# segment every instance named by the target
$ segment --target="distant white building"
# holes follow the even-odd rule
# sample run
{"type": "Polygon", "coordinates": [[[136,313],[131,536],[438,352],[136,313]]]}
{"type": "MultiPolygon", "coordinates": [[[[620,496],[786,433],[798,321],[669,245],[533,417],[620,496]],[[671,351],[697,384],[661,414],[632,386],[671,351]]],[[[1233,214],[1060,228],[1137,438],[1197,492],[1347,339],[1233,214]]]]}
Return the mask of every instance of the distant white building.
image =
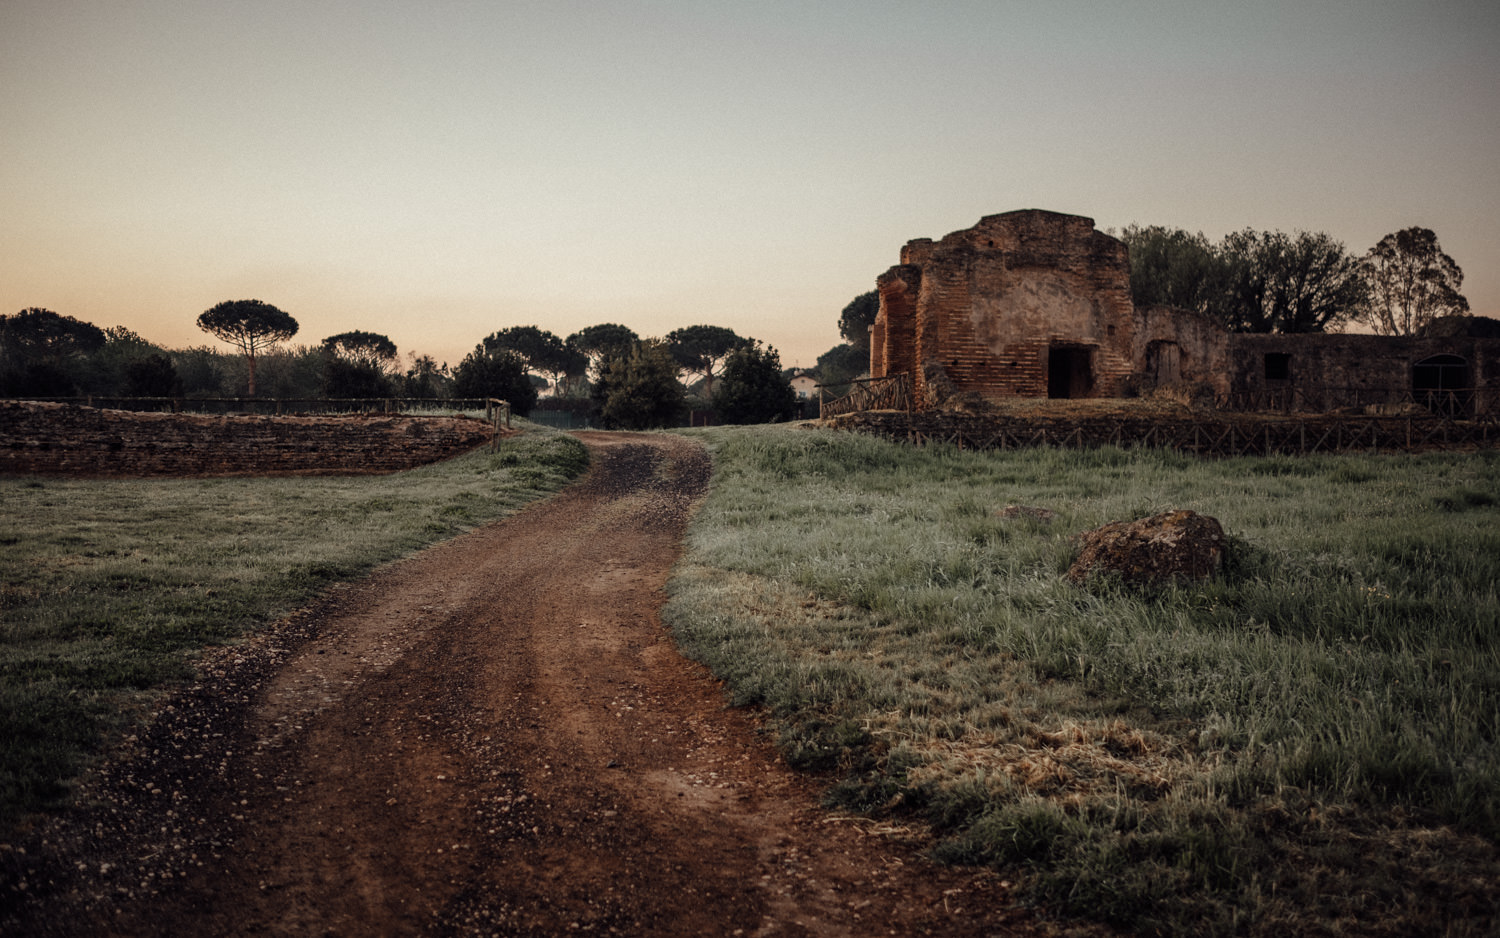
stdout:
{"type": "Polygon", "coordinates": [[[805,371],[798,371],[791,378],[789,382],[799,400],[808,400],[814,397],[819,380],[816,375],[805,371]]]}

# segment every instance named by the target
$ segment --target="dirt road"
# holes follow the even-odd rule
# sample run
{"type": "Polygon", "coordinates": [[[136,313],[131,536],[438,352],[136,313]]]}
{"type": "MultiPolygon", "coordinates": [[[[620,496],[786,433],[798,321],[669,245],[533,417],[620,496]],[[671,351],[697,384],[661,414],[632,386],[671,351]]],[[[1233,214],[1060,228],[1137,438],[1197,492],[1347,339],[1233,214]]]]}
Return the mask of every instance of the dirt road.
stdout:
{"type": "Polygon", "coordinates": [[[348,585],[246,644],[213,652],[203,681],[179,696],[90,790],[89,803],[27,851],[3,858],[8,880],[0,933],[33,935],[490,935],[1027,935],[1048,932],[1014,907],[999,876],[934,867],[909,844],[818,809],[815,783],[786,769],[757,731],[755,713],[727,709],[713,679],[676,653],[657,616],[685,523],[709,481],[709,460],[699,446],[679,438],[590,433],[595,464],[588,477],[557,497],[348,585]]]}

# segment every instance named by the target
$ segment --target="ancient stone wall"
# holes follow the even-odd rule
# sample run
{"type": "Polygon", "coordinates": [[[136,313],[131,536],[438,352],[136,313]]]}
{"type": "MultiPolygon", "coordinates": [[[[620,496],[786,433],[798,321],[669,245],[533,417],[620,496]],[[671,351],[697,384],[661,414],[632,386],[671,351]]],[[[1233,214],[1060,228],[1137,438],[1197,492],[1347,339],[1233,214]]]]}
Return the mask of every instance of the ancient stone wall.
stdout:
{"type": "Polygon", "coordinates": [[[1183,382],[1208,385],[1217,394],[1226,394],[1231,388],[1228,373],[1229,336],[1221,324],[1207,316],[1173,308],[1156,306],[1136,310],[1136,325],[1132,358],[1138,365],[1141,391],[1183,382]]]}
{"type": "Polygon", "coordinates": [[[377,473],[398,471],[450,457],[482,445],[493,437],[492,427],[484,421],[460,417],[367,416],[307,417],[218,416],[137,413],[55,404],[0,401],[0,473],[108,476],[316,474],[377,473]]]}
{"type": "Polygon", "coordinates": [[[1485,416],[1500,412],[1500,323],[1479,317],[1457,317],[1435,324],[1421,337],[1382,337],[1367,335],[1240,335],[1201,315],[1163,307],[1135,310],[1130,294],[1128,250],[1123,243],[1094,229],[1092,219],[1034,209],[984,217],[973,227],[941,238],[912,240],[901,251],[901,262],[876,279],[881,304],[871,332],[871,377],[910,375],[914,408],[961,407],[1016,398],[1103,398],[1131,396],[1163,388],[1192,399],[1217,398],[1233,409],[1330,411],[1370,405],[1441,407],[1447,416],[1485,416]]]}
{"type": "Polygon", "coordinates": [[[940,404],[945,395],[966,392],[993,399],[1008,397],[1109,397],[1124,393],[1135,368],[1133,357],[1137,324],[1130,298],[1127,253],[1122,242],[1094,230],[1092,219],[1036,210],[1026,210],[985,217],[973,228],[951,234],[936,242],[922,238],[908,243],[898,264],[877,280],[882,304],[872,333],[883,337],[883,349],[872,353],[872,376],[911,373],[916,400],[930,406],[940,404]]]}
{"type": "Polygon", "coordinates": [[[1235,334],[1228,337],[1227,380],[1232,389],[1255,397],[1293,391],[1312,407],[1330,401],[1371,401],[1394,392],[1421,396],[1436,383],[1463,392],[1475,416],[1494,413],[1495,389],[1500,382],[1500,339],[1464,336],[1389,337],[1359,334],[1235,334]]]}

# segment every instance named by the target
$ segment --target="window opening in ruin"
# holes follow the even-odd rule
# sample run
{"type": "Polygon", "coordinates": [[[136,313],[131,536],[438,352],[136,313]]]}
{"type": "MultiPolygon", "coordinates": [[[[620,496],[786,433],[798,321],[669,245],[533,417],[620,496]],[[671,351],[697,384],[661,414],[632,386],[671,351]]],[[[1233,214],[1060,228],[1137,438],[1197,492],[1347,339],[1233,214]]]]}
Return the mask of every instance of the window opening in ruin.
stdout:
{"type": "Polygon", "coordinates": [[[1436,413],[1452,416],[1468,416],[1471,403],[1468,368],[1466,360],[1458,356],[1445,354],[1430,357],[1414,363],[1412,371],[1413,400],[1436,413]]]}
{"type": "Polygon", "coordinates": [[[1079,398],[1087,396],[1093,384],[1090,349],[1079,347],[1055,347],[1049,348],[1048,361],[1048,398],[1079,398]]]}
{"type": "Polygon", "coordinates": [[[1268,381],[1291,381],[1291,353],[1265,353],[1264,358],[1264,378],[1268,381]]]}

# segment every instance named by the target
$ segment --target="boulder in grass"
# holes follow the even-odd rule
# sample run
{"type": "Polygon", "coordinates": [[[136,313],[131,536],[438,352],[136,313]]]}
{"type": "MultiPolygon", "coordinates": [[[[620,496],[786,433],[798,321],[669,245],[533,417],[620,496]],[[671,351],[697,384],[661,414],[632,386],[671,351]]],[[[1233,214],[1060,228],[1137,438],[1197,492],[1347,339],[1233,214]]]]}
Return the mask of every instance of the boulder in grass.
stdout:
{"type": "Polygon", "coordinates": [[[1226,551],[1226,540],[1222,527],[1216,519],[1188,510],[1175,510],[1131,522],[1114,522],[1077,536],[1082,549],[1066,575],[1077,584],[1095,575],[1114,573],[1133,586],[1155,586],[1170,583],[1197,582],[1211,577],[1223,567],[1226,551]]]}

